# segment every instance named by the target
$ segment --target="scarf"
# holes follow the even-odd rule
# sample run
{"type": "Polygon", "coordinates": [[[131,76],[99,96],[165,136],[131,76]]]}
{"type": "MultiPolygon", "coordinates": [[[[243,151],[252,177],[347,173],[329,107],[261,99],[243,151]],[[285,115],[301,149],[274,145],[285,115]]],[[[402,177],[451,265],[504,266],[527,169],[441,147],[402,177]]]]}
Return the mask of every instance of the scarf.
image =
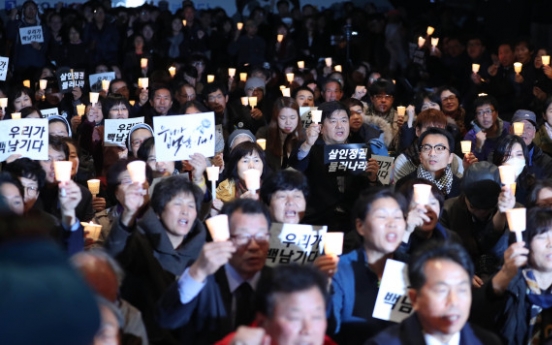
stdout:
{"type": "Polygon", "coordinates": [[[453,179],[452,168],[451,170],[450,165],[447,166],[443,175],[437,180],[433,177],[431,173],[425,170],[421,164],[417,167],[417,177],[425,179],[436,184],[436,185],[445,197],[449,194],[451,190],[453,179]]]}
{"type": "Polygon", "coordinates": [[[545,340],[546,335],[542,333],[543,327],[546,327],[550,321],[548,316],[543,314],[543,310],[548,309],[552,307],[552,294],[546,291],[542,291],[538,285],[532,269],[530,268],[526,268],[521,271],[527,285],[527,291],[526,296],[531,304],[529,327],[530,343],[533,344],[538,344],[545,340]]]}

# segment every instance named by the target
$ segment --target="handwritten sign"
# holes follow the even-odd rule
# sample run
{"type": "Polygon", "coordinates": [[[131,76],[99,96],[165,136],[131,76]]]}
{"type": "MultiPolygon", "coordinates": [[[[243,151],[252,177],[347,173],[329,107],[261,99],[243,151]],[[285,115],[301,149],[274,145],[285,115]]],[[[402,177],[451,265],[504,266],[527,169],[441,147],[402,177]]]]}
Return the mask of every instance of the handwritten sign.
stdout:
{"type": "Polygon", "coordinates": [[[291,224],[273,223],[270,230],[270,240],[268,253],[265,265],[273,267],[282,264],[288,264],[292,263],[301,264],[305,264],[312,263],[322,253],[323,245],[323,238],[327,231],[327,226],[318,226],[298,224],[291,224]]]}
{"type": "Polygon", "coordinates": [[[144,117],[137,117],[139,118],[119,119],[105,119],[104,124],[104,146],[113,146],[124,147],[128,134],[133,126],[140,123],[144,123],[144,117]]]}
{"type": "Polygon", "coordinates": [[[9,58],[0,56],[0,80],[5,81],[6,79],[7,74],[8,70],[9,58]]]}
{"type": "Polygon", "coordinates": [[[393,157],[382,156],[378,155],[371,155],[371,157],[375,159],[378,163],[379,167],[378,174],[378,178],[382,184],[387,185],[389,185],[394,159],[393,157]]]}
{"type": "Polygon", "coordinates": [[[364,172],[367,167],[367,155],[368,149],[365,144],[339,144],[335,145],[324,145],[324,162],[328,167],[328,172],[331,173],[345,174],[347,172],[351,172],[354,174],[358,174],[364,172]]]}
{"type": "Polygon", "coordinates": [[[115,72],[104,72],[106,73],[101,73],[93,74],[89,76],[89,83],[91,91],[96,92],[100,92],[102,89],[102,80],[107,80],[111,81],[115,79],[115,72]]]}
{"type": "Polygon", "coordinates": [[[0,143],[0,161],[5,161],[11,155],[16,154],[20,154],[25,157],[35,160],[48,160],[48,119],[41,119],[29,118],[31,119],[8,120],[0,121],[0,133],[3,133],[0,143]]]}
{"type": "Polygon", "coordinates": [[[58,108],[49,108],[47,109],[42,109],[41,111],[42,117],[47,118],[47,117],[59,115],[59,111],[58,108]]]}
{"type": "Polygon", "coordinates": [[[308,128],[312,122],[311,115],[311,111],[313,110],[317,110],[317,107],[300,107],[300,116],[303,128],[308,128]]]}
{"type": "Polygon", "coordinates": [[[376,301],[372,317],[399,323],[413,312],[412,304],[408,296],[408,289],[409,283],[407,275],[407,264],[395,260],[387,259],[376,301]]]}
{"type": "Polygon", "coordinates": [[[24,27],[19,29],[20,38],[21,40],[21,44],[24,45],[30,44],[33,42],[41,43],[44,42],[44,39],[42,26],[31,26],[29,27],[24,27]]]}
{"type": "Polygon", "coordinates": [[[61,93],[71,93],[74,87],[78,87],[83,88],[85,85],[85,74],[84,70],[73,70],[67,67],[60,67],[56,72],[56,74],[58,81],[59,88],[61,93]]]}
{"type": "Polygon", "coordinates": [[[215,152],[215,128],[214,111],[205,113],[171,116],[157,116],[153,118],[155,143],[156,153],[158,161],[172,161],[189,159],[190,155],[196,153],[200,153],[207,157],[213,157],[215,152]]]}

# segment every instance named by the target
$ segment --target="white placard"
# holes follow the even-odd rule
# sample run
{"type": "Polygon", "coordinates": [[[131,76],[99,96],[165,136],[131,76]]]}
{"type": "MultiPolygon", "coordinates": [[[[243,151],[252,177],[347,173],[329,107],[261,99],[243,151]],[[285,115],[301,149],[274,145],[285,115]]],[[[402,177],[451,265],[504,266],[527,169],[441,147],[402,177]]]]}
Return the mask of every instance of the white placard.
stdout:
{"type": "Polygon", "coordinates": [[[6,79],[8,69],[9,59],[8,57],[4,57],[0,56],[0,80],[5,81],[6,79]]]}
{"type": "Polygon", "coordinates": [[[44,40],[42,26],[31,26],[29,27],[24,27],[19,29],[20,38],[21,40],[21,44],[24,45],[30,44],[33,42],[41,43],[45,41],[44,40]]]}
{"type": "Polygon", "coordinates": [[[57,107],[53,108],[43,109],[41,111],[42,117],[46,117],[45,118],[52,116],[56,116],[59,115],[59,111],[57,107]]]}
{"type": "Polygon", "coordinates": [[[288,264],[292,263],[299,264],[310,264],[322,253],[324,236],[327,231],[327,226],[318,226],[299,224],[291,224],[273,223],[270,232],[270,247],[265,265],[272,267],[282,264],[288,264]]]}
{"type": "Polygon", "coordinates": [[[157,161],[170,161],[187,160],[193,153],[200,153],[207,157],[213,157],[215,153],[215,125],[214,112],[184,115],[157,116],[153,118],[156,155],[157,161]]]}
{"type": "Polygon", "coordinates": [[[313,110],[317,110],[317,107],[300,107],[300,115],[302,123],[303,128],[305,129],[309,127],[312,122],[311,115],[311,111],[313,110]]]}
{"type": "Polygon", "coordinates": [[[89,75],[89,81],[90,89],[93,91],[98,92],[102,90],[102,80],[107,80],[111,81],[115,79],[115,72],[106,72],[104,73],[100,73],[89,75]]]}
{"type": "Polygon", "coordinates": [[[385,185],[389,185],[394,159],[393,157],[382,156],[378,155],[371,155],[371,157],[375,159],[378,163],[379,167],[378,173],[378,177],[381,183],[385,185]]]}
{"type": "Polygon", "coordinates": [[[408,291],[409,281],[407,275],[407,264],[396,260],[388,259],[385,266],[372,317],[384,320],[392,321],[399,323],[414,312],[410,299],[408,297],[408,291]]]}
{"type": "Polygon", "coordinates": [[[11,155],[16,154],[20,154],[25,157],[35,160],[48,160],[48,119],[43,119],[29,118],[31,119],[8,120],[0,121],[0,133],[3,133],[0,137],[0,161],[5,161],[11,155]]]}
{"type": "Polygon", "coordinates": [[[136,117],[138,118],[120,119],[105,119],[104,126],[104,146],[110,146],[125,147],[125,142],[126,144],[128,134],[133,126],[144,122],[144,117],[136,117]]]}

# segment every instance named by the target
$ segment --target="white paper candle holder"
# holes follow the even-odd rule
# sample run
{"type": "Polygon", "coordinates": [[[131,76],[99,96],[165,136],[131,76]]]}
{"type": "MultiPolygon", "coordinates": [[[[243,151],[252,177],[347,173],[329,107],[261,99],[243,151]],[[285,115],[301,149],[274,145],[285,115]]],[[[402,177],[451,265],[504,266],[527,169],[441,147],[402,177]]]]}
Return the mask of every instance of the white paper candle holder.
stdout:
{"type": "Polygon", "coordinates": [[[221,242],[228,241],[230,237],[228,219],[228,215],[223,214],[208,218],[205,222],[209,231],[214,242],[221,242]]]}
{"type": "Polygon", "coordinates": [[[343,248],[344,233],[340,232],[329,232],[324,235],[324,253],[327,255],[333,255],[338,256],[342,254],[343,248]]]}

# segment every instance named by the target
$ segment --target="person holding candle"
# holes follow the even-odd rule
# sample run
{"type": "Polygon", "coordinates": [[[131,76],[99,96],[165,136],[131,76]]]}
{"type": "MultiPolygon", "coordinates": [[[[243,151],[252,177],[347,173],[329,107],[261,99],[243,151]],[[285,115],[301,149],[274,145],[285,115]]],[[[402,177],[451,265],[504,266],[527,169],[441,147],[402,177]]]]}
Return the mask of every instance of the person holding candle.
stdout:
{"type": "Polygon", "coordinates": [[[266,87],[265,82],[261,78],[255,77],[251,77],[247,79],[244,87],[245,95],[250,98],[255,97],[258,103],[254,106],[251,106],[250,114],[254,124],[255,124],[256,128],[248,128],[254,133],[271,120],[271,102],[265,98],[266,87]]]}
{"type": "Polygon", "coordinates": [[[33,106],[30,107],[28,107],[21,109],[21,117],[24,118],[42,118],[41,110],[33,106]]]}
{"type": "Polygon", "coordinates": [[[308,182],[305,176],[300,172],[290,169],[276,171],[266,179],[261,187],[260,196],[262,200],[269,208],[272,220],[277,223],[299,224],[303,218],[306,207],[306,202],[309,192],[308,182]]]}
{"type": "Polygon", "coordinates": [[[499,334],[504,344],[518,345],[532,343],[544,343],[549,340],[549,335],[545,330],[550,324],[547,316],[550,306],[550,291],[552,267],[548,258],[550,253],[552,230],[552,210],[536,207],[527,211],[525,231],[523,231],[523,242],[512,243],[504,253],[504,264],[498,273],[480,289],[475,291],[471,321],[481,325],[499,334]]]}
{"type": "Polygon", "coordinates": [[[530,104],[534,106],[534,109],[542,108],[548,96],[548,94],[552,92],[552,80],[548,77],[547,73],[551,74],[550,73],[550,56],[549,49],[544,48],[536,49],[536,53],[533,60],[533,66],[535,70],[535,78],[532,91],[534,97],[530,104]]]}
{"type": "Polygon", "coordinates": [[[122,65],[122,73],[128,85],[134,85],[139,77],[144,77],[143,68],[142,70],[141,63],[142,59],[146,59],[148,63],[151,58],[151,55],[145,46],[145,39],[141,33],[137,32],[126,40],[128,42],[131,49],[124,55],[124,59],[122,65]]]}
{"type": "Polygon", "coordinates": [[[292,93],[292,97],[294,98],[297,103],[299,107],[313,107],[314,105],[314,93],[311,89],[306,86],[301,86],[301,87],[294,89],[292,93]]]}
{"type": "Polygon", "coordinates": [[[384,321],[371,317],[379,288],[378,286],[383,274],[385,263],[388,258],[401,261],[407,259],[396,253],[405,232],[406,203],[402,195],[394,193],[388,188],[379,187],[373,190],[362,193],[356,201],[352,212],[356,231],[363,239],[361,247],[338,258],[330,256],[324,256],[314,264],[321,268],[331,280],[331,298],[328,308],[328,333],[340,344],[363,344],[365,340],[393,324],[388,321],[384,321]]]}
{"type": "Polygon", "coordinates": [[[366,111],[366,115],[371,116],[377,116],[382,118],[391,126],[393,134],[393,141],[386,144],[390,150],[394,150],[399,147],[399,129],[403,124],[405,119],[404,116],[399,116],[397,112],[393,107],[395,91],[395,86],[391,81],[380,79],[371,85],[369,89],[370,98],[372,103],[366,111]]]}
{"type": "Polygon", "coordinates": [[[322,110],[322,124],[312,123],[307,130],[307,138],[290,156],[290,166],[302,172],[307,176],[311,192],[308,201],[309,207],[306,212],[305,219],[306,224],[326,224],[330,230],[338,230],[343,231],[344,224],[348,224],[350,218],[349,213],[354,202],[362,189],[378,184],[377,175],[379,166],[376,160],[370,157],[370,153],[367,154],[366,170],[356,175],[348,173],[343,176],[339,176],[328,171],[328,167],[324,162],[325,145],[346,144],[349,136],[349,109],[339,102],[328,102],[320,105],[318,110],[322,110]]]}
{"type": "Polygon", "coordinates": [[[510,127],[510,123],[502,120],[499,116],[498,111],[498,102],[493,96],[485,95],[477,98],[474,103],[476,119],[472,122],[473,126],[464,137],[464,140],[468,140],[472,141],[472,151],[479,161],[484,161],[488,159],[490,153],[495,149],[498,142],[509,133],[510,127]]]}
{"type": "Polygon", "coordinates": [[[89,66],[95,66],[100,63],[104,63],[110,65],[117,65],[120,45],[120,37],[116,26],[106,18],[106,10],[104,6],[98,3],[94,5],[93,20],[85,26],[84,41],[88,46],[88,58],[89,66]]]}
{"type": "Polygon", "coordinates": [[[505,186],[501,188],[501,183],[498,168],[492,163],[486,161],[472,164],[465,172],[462,182],[462,195],[446,200],[440,218],[440,223],[458,234],[462,240],[464,246],[468,251],[476,267],[473,283],[474,287],[479,287],[493,275],[501,266],[503,254],[507,247],[508,236],[505,211],[516,206],[516,201],[509,188],[505,186]]]}
{"type": "Polygon", "coordinates": [[[349,143],[361,143],[365,144],[371,148],[373,154],[388,156],[388,151],[383,139],[386,135],[391,136],[391,127],[381,118],[373,116],[364,116],[363,104],[360,100],[353,98],[349,98],[345,103],[350,112],[350,126],[349,143]]]}
{"type": "Polygon", "coordinates": [[[182,20],[179,16],[173,15],[170,21],[170,27],[167,31],[167,37],[165,37],[165,42],[163,42],[162,49],[164,55],[170,59],[176,59],[184,55],[184,53],[188,51],[189,47],[185,46],[189,44],[189,42],[185,42],[183,30],[182,20]]]}
{"type": "Polygon", "coordinates": [[[153,136],[153,130],[148,124],[142,123],[144,124],[138,124],[133,126],[130,130],[127,139],[126,146],[129,152],[129,157],[137,157],[137,153],[142,143],[147,139],[153,136]]]}
{"type": "Polygon", "coordinates": [[[250,65],[261,65],[265,60],[266,43],[264,39],[257,34],[258,30],[258,25],[254,19],[250,19],[245,22],[244,30],[245,28],[245,35],[241,35],[241,31],[237,30],[232,42],[228,45],[228,54],[235,57],[237,65],[242,65],[247,63],[250,65]]]}
{"type": "Polygon", "coordinates": [[[153,126],[153,117],[158,116],[162,116],[171,115],[175,113],[173,107],[172,91],[168,85],[160,84],[149,88],[149,102],[151,106],[147,108],[143,107],[139,115],[145,117],[145,122],[151,126],[153,126]]]}
{"type": "Polygon", "coordinates": [[[267,139],[267,146],[265,151],[268,164],[273,171],[288,168],[289,154],[305,139],[305,134],[301,124],[298,105],[292,97],[280,97],[274,104],[272,115],[272,119],[269,123],[269,125],[258,130],[256,134],[256,138],[263,138],[267,139]]]}
{"type": "Polygon", "coordinates": [[[198,216],[204,192],[194,184],[186,180],[185,176],[177,175],[162,180],[155,186],[149,206],[141,218],[136,219],[145,201],[143,190],[144,186],[134,182],[123,187],[122,205],[123,210],[118,220],[114,222],[105,244],[106,250],[120,262],[126,274],[121,287],[121,296],[141,311],[150,342],[168,343],[174,341],[173,335],[161,329],[154,319],[155,304],[165,290],[198,256],[205,242],[206,231],[198,216]]]}

